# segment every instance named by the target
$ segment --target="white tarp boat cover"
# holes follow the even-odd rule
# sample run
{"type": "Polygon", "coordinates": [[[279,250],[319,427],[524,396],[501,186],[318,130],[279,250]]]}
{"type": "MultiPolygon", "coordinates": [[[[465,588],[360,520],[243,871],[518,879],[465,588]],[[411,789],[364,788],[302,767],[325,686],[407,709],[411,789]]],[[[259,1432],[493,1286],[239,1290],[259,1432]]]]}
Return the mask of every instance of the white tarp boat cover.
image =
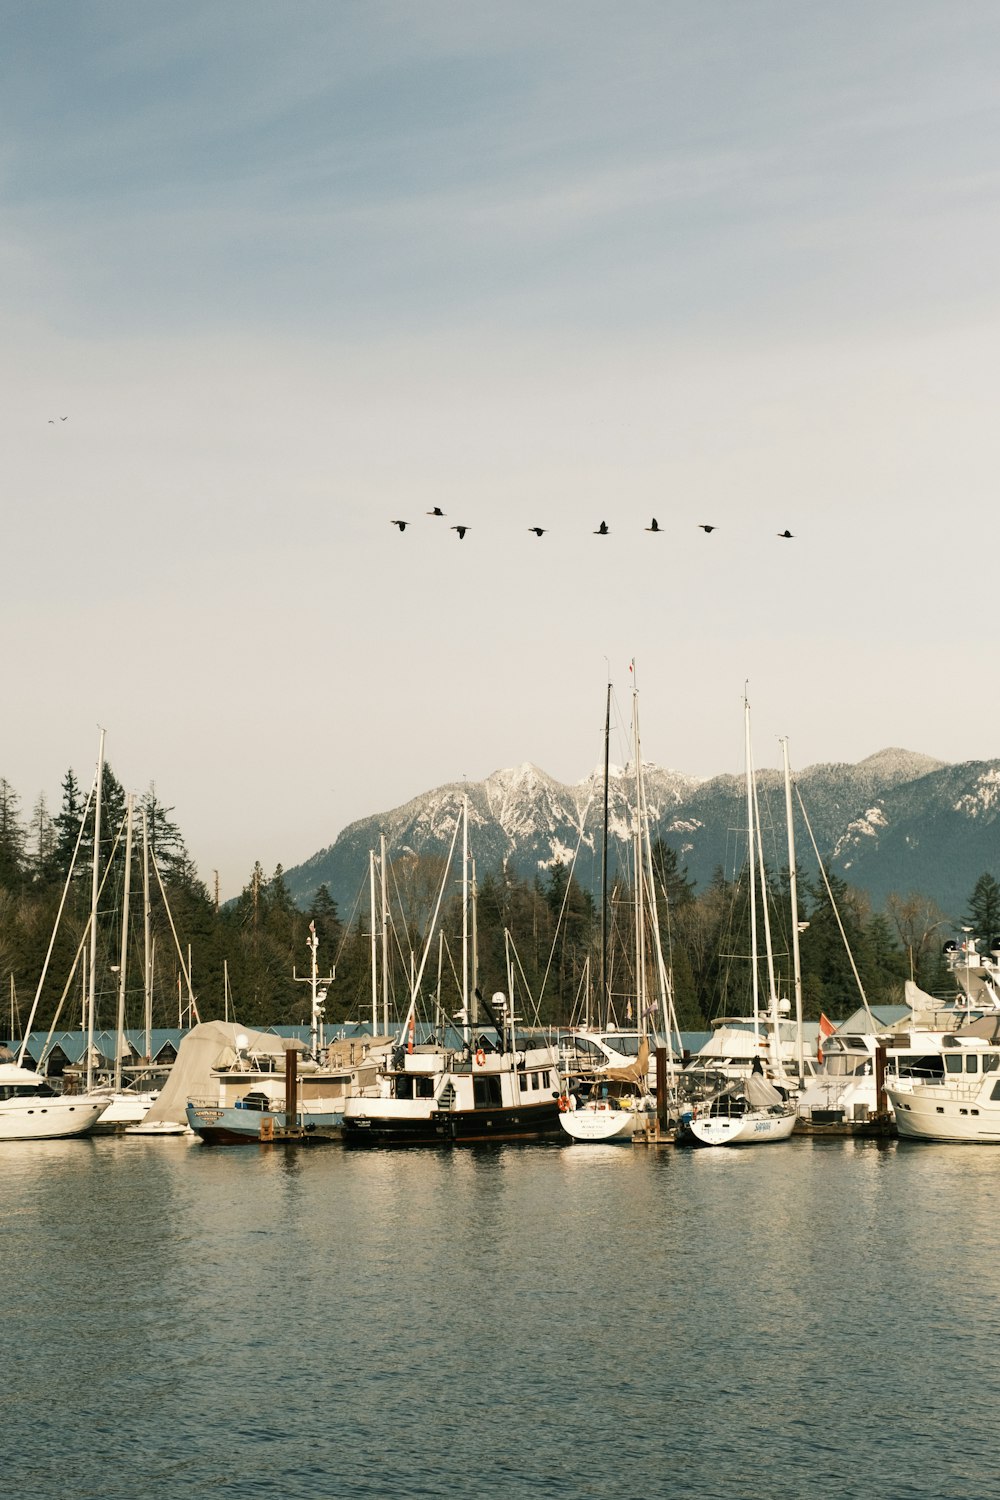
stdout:
{"type": "MultiPolygon", "coordinates": [[[[186,1124],[185,1106],[189,1098],[210,1096],[213,1092],[212,1070],[219,1067],[235,1067],[240,1053],[235,1040],[239,1037],[243,1054],[252,1061],[255,1056],[275,1058],[275,1068],[283,1073],[286,1042],[273,1034],[254,1031],[234,1023],[212,1021],[197,1024],[182,1040],[176,1060],[158,1097],[144,1118],[144,1125],[167,1121],[178,1124],[186,1124]]],[[[288,1044],[299,1049],[302,1044],[294,1042],[288,1044]]]]}

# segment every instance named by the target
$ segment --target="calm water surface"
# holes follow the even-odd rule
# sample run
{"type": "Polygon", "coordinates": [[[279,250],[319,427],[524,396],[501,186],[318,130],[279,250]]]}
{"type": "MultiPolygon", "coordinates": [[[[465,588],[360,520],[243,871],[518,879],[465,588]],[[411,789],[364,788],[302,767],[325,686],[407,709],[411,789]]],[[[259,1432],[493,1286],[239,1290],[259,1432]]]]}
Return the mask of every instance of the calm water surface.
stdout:
{"type": "Polygon", "coordinates": [[[193,1496],[356,1497],[678,1496],[688,1500],[803,1497],[979,1497],[1000,1495],[993,1433],[998,1153],[985,1148],[796,1141],[767,1150],[682,1152],[568,1145],[361,1154],[330,1148],[207,1148],[195,1142],[106,1140],[4,1145],[0,1233],[5,1309],[0,1414],[5,1439],[4,1493],[42,1500],[164,1500],[193,1496]]]}

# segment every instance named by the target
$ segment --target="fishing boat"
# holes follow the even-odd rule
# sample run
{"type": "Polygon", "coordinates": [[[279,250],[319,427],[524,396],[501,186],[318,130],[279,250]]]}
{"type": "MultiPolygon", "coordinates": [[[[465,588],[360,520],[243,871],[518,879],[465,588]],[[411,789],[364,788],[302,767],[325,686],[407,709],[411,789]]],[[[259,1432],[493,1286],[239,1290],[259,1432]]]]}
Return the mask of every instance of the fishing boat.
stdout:
{"type": "Polygon", "coordinates": [[[0,1061],[0,1141],[55,1139],[82,1135],[90,1131],[99,1118],[105,1102],[59,1094],[39,1075],[13,1061],[0,1061]]]}
{"type": "Polygon", "coordinates": [[[351,1091],[374,1080],[377,1060],[371,1056],[367,1042],[333,1043],[320,1061],[306,1055],[301,1059],[292,1045],[273,1053],[249,1055],[239,1036],[235,1061],[212,1069],[211,1089],[188,1099],[184,1107],[188,1127],[206,1144],[215,1145],[301,1140],[326,1141],[340,1139],[345,1103],[351,1091]]]}
{"type": "Polygon", "coordinates": [[[501,1140],[526,1140],[559,1135],[561,1083],[558,1048],[521,1029],[512,999],[499,990],[488,1001],[469,977],[475,970],[474,942],[470,942],[470,859],[468,843],[468,798],[463,798],[421,962],[412,979],[409,1004],[390,1055],[379,1072],[375,1085],[357,1090],[344,1102],[343,1142],[352,1147],[468,1144],[501,1140]],[[444,1023],[438,1002],[438,1019],[429,1040],[417,1040],[417,1003],[434,927],[451,871],[459,829],[462,833],[462,947],[461,1006],[451,1023],[444,1023]]]}
{"type": "Polygon", "coordinates": [[[392,1058],[380,1072],[377,1089],[352,1095],[344,1102],[343,1137],[346,1146],[466,1144],[497,1141],[526,1140],[559,1135],[561,1087],[557,1048],[518,1033],[506,995],[497,991],[488,1002],[480,993],[476,998],[491,1019],[488,1025],[463,1024],[456,1042],[415,1043],[413,1027],[408,1019],[408,1041],[397,1043],[392,1058]]]}

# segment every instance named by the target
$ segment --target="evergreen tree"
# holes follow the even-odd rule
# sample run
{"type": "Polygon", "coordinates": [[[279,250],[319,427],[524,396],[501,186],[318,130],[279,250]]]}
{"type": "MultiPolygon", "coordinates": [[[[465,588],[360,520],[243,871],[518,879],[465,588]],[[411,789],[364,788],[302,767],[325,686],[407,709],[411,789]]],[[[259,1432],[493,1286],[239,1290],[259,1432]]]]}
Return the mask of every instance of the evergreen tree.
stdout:
{"type": "Polygon", "coordinates": [[[978,938],[983,946],[991,948],[1000,944],[1000,884],[990,873],[983,873],[978,879],[969,900],[969,910],[963,924],[972,928],[974,936],[978,938]]]}
{"type": "Polygon", "coordinates": [[[139,801],[136,815],[137,829],[141,830],[143,816],[145,822],[150,851],[162,876],[168,878],[189,881],[197,879],[193,864],[178,826],[172,815],[176,809],[160,804],[155,787],[152,782],[139,801]]]}
{"type": "Polygon", "coordinates": [[[48,886],[59,880],[59,866],[57,852],[57,831],[54,820],[49,814],[45,797],[41,793],[34,804],[28,831],[27,862],[34,885],[48,886]]]}
{"type": "MultiPolygon", "coordinates": [[[[55,831],[55,848],[53,852],[54,861],[63,880],[68,874],[80,834],[82,820],[87,799],[83,796],[73,770],[69,769],[64,776],[62,784],[62,801],[60,811],[54,819],[55,831]]],[[[79,880],[83,874],[78,863],[75,874],[79,880]]]]}
{"type": "Polygon", "coordinates": [[[651,843],[650,860],[655,881],[672,908],[679,908],[694,900],[694,882],[689,879],[686,867],[682,869],[679,864],[679,857],[676,850],[658,837],[651,843]]]}
{"type": "Polygon", "coordinates": [[[19,890],[23,881],[25,869],[25,835],[19,820],[19,801],[16,793],[7,780],[0,777],[0,887],[13,892],[19,890]]]}

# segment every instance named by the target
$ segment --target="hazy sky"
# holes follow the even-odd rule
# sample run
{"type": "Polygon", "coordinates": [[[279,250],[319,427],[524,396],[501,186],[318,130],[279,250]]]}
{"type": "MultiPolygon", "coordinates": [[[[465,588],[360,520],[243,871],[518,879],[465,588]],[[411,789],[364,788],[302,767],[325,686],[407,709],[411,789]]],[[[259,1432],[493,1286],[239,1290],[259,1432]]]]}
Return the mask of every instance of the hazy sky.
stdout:
{"type": "Polygon", "coordinates": [[[350,823],[444,782],[531,760],[561,780],[578,780],[599,763],[607,676],[624,703],[636,657],[645,759],[699,776],[742,769],[742,695],[748,680],[758,764],[777,764],[783,734],[794,766],[862,758],[892,744],[954,761],[999,755],[995,522],[1000,440],[1000,8],[973,0],[728,0],[343,3],[275,0],[0,0],[0,269],[4,671],[0,769],[29,808],[41,791],[55,812],[68,766],[89,786],[103,724],[109,761],[128,790],[155,786],[175,814],[204,879],[235,895],[258,857],[268,871],[303,861],[350,823]]]}

